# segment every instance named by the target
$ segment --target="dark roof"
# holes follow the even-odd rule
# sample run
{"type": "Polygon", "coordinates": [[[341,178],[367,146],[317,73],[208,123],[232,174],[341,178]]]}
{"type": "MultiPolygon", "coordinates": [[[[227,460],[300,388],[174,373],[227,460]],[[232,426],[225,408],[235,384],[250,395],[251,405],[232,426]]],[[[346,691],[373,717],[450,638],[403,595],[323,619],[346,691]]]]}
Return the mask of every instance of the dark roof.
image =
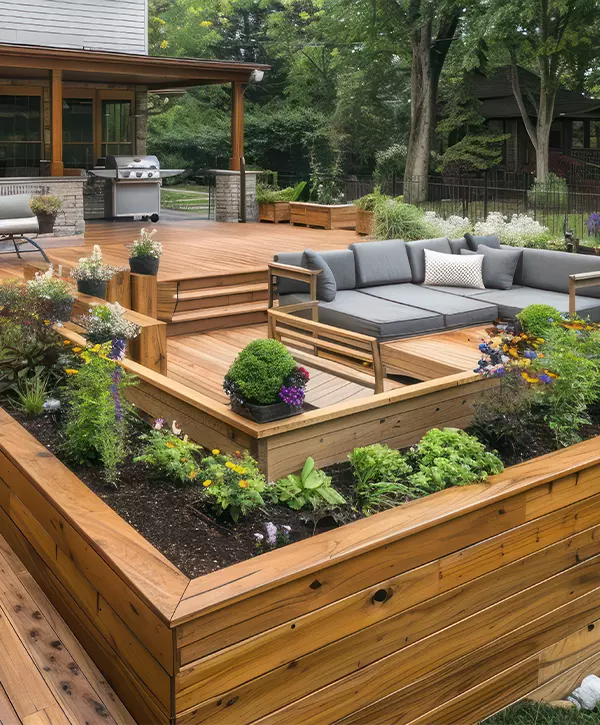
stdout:
{"type": "MultiPolygon", "coordinates": [[[[466,82],[472,95],[481,101],[480,111],[483,116],[490,119],[513,118],[519,118],[521,115],[513,93],[510,74],[510,70],[507,66],[489,77],[477,71],[468,74],[466,82]]],[[[554,116],[579,119],[594,118],[600,118],[600,99],[595,99],[575,91],[569,90],[561,86],[557,92],[554,112],[554,116]]],[[[539,76],[526,69],[519,67],[519,74],[520,83],[524,102],[531,116],[536,117],[536,106],[539,95],[539,76]]]]}
{"type": "Polygon", "coordinates": [[[180,58],[100,51],[66,49],[27,45],[0,44],[0,77],[17,78],[46,78],[48,70],[59,69],[63,71],[63,79],[67,81],[88,81],[122,83],[146,85],[153,90],[237,81],[248,82],[253,70],[268,70],[270,66],[256,63],[244,63],[229,61],[180,58]]]}

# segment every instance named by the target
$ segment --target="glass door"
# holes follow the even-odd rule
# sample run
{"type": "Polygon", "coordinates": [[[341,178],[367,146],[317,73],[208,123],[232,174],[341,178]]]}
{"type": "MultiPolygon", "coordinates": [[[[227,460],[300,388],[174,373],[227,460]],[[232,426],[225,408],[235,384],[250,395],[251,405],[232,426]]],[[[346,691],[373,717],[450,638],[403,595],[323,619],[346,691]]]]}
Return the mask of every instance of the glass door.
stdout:
{"type": "Polygon", "coordinates": [[[63,103],[63,159],[65,168],[78,169],[89,169],[95,165],[94,140],[94,98],[64,98],[63,103]]]}

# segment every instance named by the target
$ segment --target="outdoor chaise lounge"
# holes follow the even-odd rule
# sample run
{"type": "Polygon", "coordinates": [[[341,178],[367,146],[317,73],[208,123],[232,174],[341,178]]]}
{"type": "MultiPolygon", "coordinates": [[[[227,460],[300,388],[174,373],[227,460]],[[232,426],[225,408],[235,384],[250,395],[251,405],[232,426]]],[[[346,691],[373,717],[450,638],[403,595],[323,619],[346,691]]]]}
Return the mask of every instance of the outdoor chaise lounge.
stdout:
{"type": "Polygon", "coordinates": [[[600,322],[600,258],[555,251],[502,246],[497,237],[475,237],[467,234],[468,239],[451,240],[444,238],[407,242],[399,240],[354,243],[346,250],[278,254],[270,267],[271,297],[277,292],[280,306],[299,305],[318,298],[318,317],[313,315],[320,323],[376,338],[381,341],[491,322],[499,317],[512,317],[526,306],[536,303],[552,305],[562,313],[574,311],[575,288],[585,287],[584,294],[577,296],[577,313],[600,322]],[[425,250],[451,255],[483,254],[483,280],[486,288],[425,284],[425,250]],[[290,270],[308,269],[309,263],[313,271],[312,295],[301,274],[289,279],[290,270]]]}
{"type": "Polygon", "coordinates": [[[49,260],[42,248],[28,235],[39,234],[39,226],[37,217],[32,211],[30,206],[31,198],[29,194],[16,194],[12,195],[0,196],[0,246],[7,242],[14,247],[14,253],[12,248],[1,250],[0,254],[16,254],[20,258],[22,253],[31,252],[37,252],[41,253],[45,261],[49,263],[49,260]],[[32,245],[33,249],[19,249],[24,244],[32,245]]]}

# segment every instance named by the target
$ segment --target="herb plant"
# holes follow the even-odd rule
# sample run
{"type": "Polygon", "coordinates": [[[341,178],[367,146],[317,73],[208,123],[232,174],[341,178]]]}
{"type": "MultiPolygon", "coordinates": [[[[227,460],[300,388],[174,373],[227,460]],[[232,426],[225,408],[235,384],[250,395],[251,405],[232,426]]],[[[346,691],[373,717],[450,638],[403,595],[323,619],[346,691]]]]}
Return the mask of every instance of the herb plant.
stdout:
{"type": "Polygon", "coordinates": [[[260,473],[257,462],[247,453],[232,456],[222,453],[217,448],[203,460],[198,480],[202,485],[206,502],[218,514],[228,514],[235,523],[241,517],[264,504],[262,494],[266,486],[264,476],[260,473]]]}
{"type": "Polygon", "coordinates": [[[346,500],[331,484],[331,478],[321,469],[316,469],[314,458],[308,457],[300,475],[291,474],[277,482],[272,492],[274,500],[286,504],[294,510],[309,508],[316,510],[327,509],[346,504],[346,500]]]}
{"type": "Polygon", "coordinates": [[[407,479],[412,470],[405,458],[399,451],[382,444],[374,444],[364,447],[356,448],[348,455],[354,476],[354,493],[357,502],[363,513],[368,514],[398,505],[408,492],[406,484],[407,479]]]}
{"type": "Polygon", "coordinates": [[[163,419],[159,418],[154,423],[152,430],[148,433],[140,435],[140,440],[144,442],[142,453],[134,459],[134,462],[145,462],[169,479],[184,483],[196,480],[199,472],[199,465],[195,456],[201,451],[201,447],[189,440],[187,435],[181,436],[181,432],[174,421],[171,428],[166,427],[163,419]]]}

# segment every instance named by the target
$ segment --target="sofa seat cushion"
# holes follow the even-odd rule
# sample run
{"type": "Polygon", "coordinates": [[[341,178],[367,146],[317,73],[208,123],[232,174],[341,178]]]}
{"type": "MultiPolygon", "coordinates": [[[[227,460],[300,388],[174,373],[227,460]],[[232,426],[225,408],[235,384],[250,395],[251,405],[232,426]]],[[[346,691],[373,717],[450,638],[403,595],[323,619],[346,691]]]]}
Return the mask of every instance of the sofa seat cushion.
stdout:
{"type": "Polygon", "coordinates": [[[438,291],[434,288],[421,285],[406,284],[389,285],[362,290],[365,294],[441,314],[444,316],[444,327],[469,326],[484,323],[491,322],[498,317],[498,308],[495,304],[481,300],[476,296],[471,299],[465,296],[453,295],[438,291]]]}
{"type": "Polygon", "coordinates": [[[487,289],[478,289],[466,287],[459,287],[439,285],[420,285],[424,288],[443,293],[451,294],[464,297],[473,297],[485,293],[487,289]]]}
{"type": "MultiPolygon", "coordinates": [[[[361,291],[338,291],[334,302],[320,302],[319,307],[319,322],[381,339],[392,339],[445,329],[443,315],[414,307],[397,303],[365,294],[361,291]]],[[[284,309],[285,305],[308,301],[309,295],[291,294],[279,299],[284,309]]]]}
{"type": "Polygon", "coordinates": [[[361,288],[380,285],[408,282],[412,281],[412,273],[408,258],[404,241],[400,240],[386,240],[384,241],[361,242],[351,244],[349,249],[353,251],[355,260],[357,287],[361,288]]]}
{"type": "MultiPolygon", "coordinates": [[[[569,305],[569,299],[568,294],[523,286],[518,288],[514,287],[510,290],[490,290],[476,297],[477,301],[482,300],[498,305],[500,317],[513,317],[526,307],[532,304],[544,304],[553,306],[562,313],[568,313],[569,305]]],[[[589,317],[594,321],[600,321],[600,299],[576,295],[576,307],[578,314],[584,317],[589,317]]]]}

